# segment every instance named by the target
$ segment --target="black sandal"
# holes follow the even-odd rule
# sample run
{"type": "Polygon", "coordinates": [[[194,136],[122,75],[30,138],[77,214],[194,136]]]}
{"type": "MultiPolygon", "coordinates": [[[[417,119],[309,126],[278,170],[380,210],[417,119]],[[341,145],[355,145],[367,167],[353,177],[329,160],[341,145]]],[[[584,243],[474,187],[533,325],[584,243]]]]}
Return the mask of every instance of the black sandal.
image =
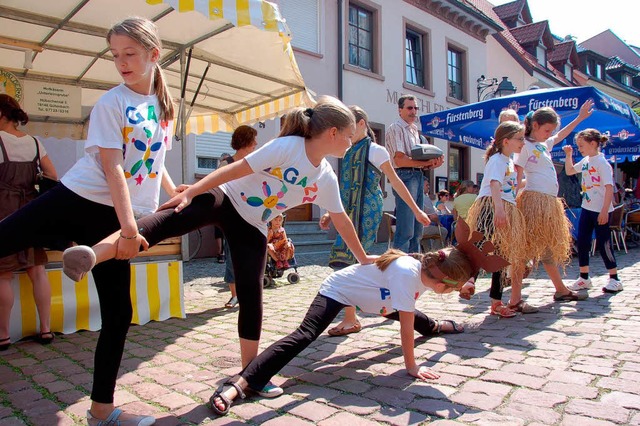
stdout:
{"type": "Polygon", "coordinates": [[[11,344],[10,339],[10,337],[6,337],[8,338],[0,339],[0,351],[4,351],[8,349],[9,348],[11,344]]]}
{"type": "Polygon", "coordinates": [[[436,334],[459,334],[464,332],[464,327],[460,325],[458,325],[455,321],[446,319],[444,320],[437,320],[437,323],[436,334]],[[452,328],[452,330],[442,330],[442,325],[443,323],[447,323],[451,324],[452,328]]]}
{"type": "Polygon", "coordinates": [[[210,396],[209,402],[210,408],[217,414],[221,416],[227,415],[229,411],[234,400],[231,400],[224,395],[224,388],[230,386],[234,387],[238,393],[237,397],[244,399],[246,396],[241,387],[236,383],[229,380],[220,385],[211,397],[210,396]],[[224,403],[225,407],[223,410],[219,409],[215,403],[215,398],[218,398],[224,403]]]}
{"type": "Polygon", "coordinates": [[[51,331],[47,331],[49,332],[42,332],[38,334],[35,338],[35,341],[43,345],[47,345],[53,342],[55,338],[55,334],[51,331]]]}

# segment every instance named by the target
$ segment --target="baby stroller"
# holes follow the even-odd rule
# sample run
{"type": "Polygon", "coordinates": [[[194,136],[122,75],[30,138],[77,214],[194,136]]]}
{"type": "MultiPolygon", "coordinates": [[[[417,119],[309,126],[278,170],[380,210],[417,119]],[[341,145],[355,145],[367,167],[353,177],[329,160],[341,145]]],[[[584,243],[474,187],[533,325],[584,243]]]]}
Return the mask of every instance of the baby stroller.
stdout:
{"type": "MultiPolygon", "coordinates": [[[[281,278],[287,270],[292,268],[295,271],[287,273],[287,281],[291,284],[296,284],[301,280],[297,270],[297,262],[295,256],[295,254],[284,266],[276,265],[276,261],[269,256],[268,256],[263,282],[263,287],[271,287],[275,285],[275,278],[281,278]]],[[[288,242],[291,242],[290,238],[288,242]]]]}
{"type": "MultiPolygon", "coordinates": [[[[269,287],[275,284],[275,278],[282,277],[287,269],[293,268],[295,272],[290,272],[287,276],[288,282],[292,284],[299,282],[300,278],[297,271],[297,263],[295,257],[295,248],[291,239],[287,237],[285,233],[277,233],[271,234],[271,228],[268,234],[274,237],[271,248],[268,248],[266,269],[263,280],[263,287],[269,287]],[[281,260],[275,261],[271,255],[270,252],[281,260]],[[285,256],[291,256],[285,260],[281,258],[285,256]]],[[[284,225],[285,216],[282,214],[282,225],[284,225]]],[[[268,226],[271,227],[271,222],[268,226]]]]}

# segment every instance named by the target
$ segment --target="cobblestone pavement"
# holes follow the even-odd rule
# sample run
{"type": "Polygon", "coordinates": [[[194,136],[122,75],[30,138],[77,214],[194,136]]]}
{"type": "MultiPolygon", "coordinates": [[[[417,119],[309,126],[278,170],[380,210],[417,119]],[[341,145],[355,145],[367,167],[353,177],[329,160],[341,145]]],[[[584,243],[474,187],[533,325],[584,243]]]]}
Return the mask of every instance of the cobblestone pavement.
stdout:
{"type": "MultiPolygon", "coordinates": [[[[466,325],[464,334],[415,339],[417,360],[441,374],[438,381],[418,382],[404,372],[398,324],[371,316],[362,317],[363,332],[339,338],[324,335],[273,379],[286,390],[284,395],[273,400],[251,397],[234,405],[228,417],[218,418],[204,405],[220,380],[239,371],[239,349],[236,328],[237,311],[221,308],[230,296],[221,279],[224,267],[211,260],[197,260],[185,264],[185,301],[188,317],[131,327],[116,394],[116,404],[135,412],[156,415],[159,426],[240,424],[350,426],[383,424],[484,425],[640,425],[640,248],[618,256],[624,291],[613,296],[600,292],[605,274],[600,258],[593,258],[592,274],[597,277],[587,302],[553,303],[553,288],[543,272],[535,272],[526,282],[524,292],[529,303],[540,307],[540,313],[503,320],[489,315],[488,278],[480,279],[476,296],[470,301],[459,300],[455,295],[439,296],[425,293],[417,306],[435,318],[451,318],[466,325]]],[[[87,408],[96,332],[80,332],[60,337],[48,347],[29,342],[16,344],[0,355],[0,425],[81,425],[87,408]]],[[[262,347],[296,328],[329,268],[316,265],[326,264],[326,256],[300,256],[298,260],[301,282],[292,286],[284,280],[264,292],[265,317],[262,347]]],[[[567,270],[567,277],[574,277],[578,271],[575,262],[567,270]]]]}

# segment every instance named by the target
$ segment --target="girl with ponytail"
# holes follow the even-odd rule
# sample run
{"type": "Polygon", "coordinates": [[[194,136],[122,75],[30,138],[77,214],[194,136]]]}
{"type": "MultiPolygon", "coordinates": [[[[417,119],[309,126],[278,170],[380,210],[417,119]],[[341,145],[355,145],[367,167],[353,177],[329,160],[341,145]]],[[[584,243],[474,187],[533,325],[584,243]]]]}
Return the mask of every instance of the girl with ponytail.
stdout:
{"type": "Polygon", "coordinates": [[[158,207],[161,186],[170,196],[176,195],[176,189],[164,166],[166,151],[171,149],[174,112],[173,102],[158,62],[162,46],[155,25],[146,18],[132,17],[116,24],[109,30],[106,39],[114,64],[124,83],[111,89],[100,98],[92,110],[84,156],[67,172],[58,185],[0,222],[0,257],[31,247],[48,247],[52,241],[62,240],[91,245],[116,231],[117,249],[114,258],[98,266],[92,271],[99,298],[102,326],[95,352],[93,386],[91,396],[92,403],[86,417],[90,426],[101,424],[153,425],[154,417],[124,413],[114,407],[114,389],[132,313],[130,294],[130,258],[136,256],[144,239],[138,232],[136,219],[154,212],[158,207]]]}
{"type": "Polygon", "coordinates": [[[578,252],[580,276],[572,286],[577,290],[591,289],[592,285],[589,275],[589,260],[592,243],[592,236],[595,230],[596,246],[609,273],[609,278],[602,290],[609,293],[616,293],[624,289],[618,277],[617,270],[617,264],[611,242],[611,234],[609,223],[614,208],[612,203],[614,188],[614,183],[612,167],[607,160],[601,150],[608,142],[608,137],[595,129],[586,129],[579,132],[576,136],[576,144],[580,153],[584,158],[574,166],[572,158],[573,148],[569,145],[562,146],[566,154],[565,163],[565,168],[567,175],[581,174],[582,186],[582,208],[578,228],[578,252]]]}
{"type": "MultiPolygon", "coordinates": [[[[522,278],[527,257],[527,253],[522,242],[525,237],[524,219],[521,212],[516,208],[516,174],[511,156],[520,152],[524,143],[524,127],[517,122],[505,121],[499,125],[495,132],[493,141],[486,150],[484,176],[477,199],[469,210],[467,218],[470,228],[481,232],[497,248],[497,252],[509,261],[512,287],[511,294],[511,304],[521,301],[522,278]]],[[[502,303],[503,290],[507,277],[506,268],[492,273],[490,296],[491,300],[491,314],[506,318],[515,316],[516,312],[502,303]]]]}
{"type": "Polygon", "coordinates": [[[234,399],[245,396],[243,391],[261,387],[321,335],[345,306],[358,306],[362,311],[400,322],[400,339],[406,372],[419,380],[438,379],[439,375],[416,362],[414,354],[414,331],[426,336],[432,334],[430,321],[425,314],[416,309],[416,300],[426,291],[442,294],[459,291],[462,298],[469,299],[476,289],[467,281],[477,273],[480,268],[491,271],[504,266],[507,262],[494,254],[490,242],[481,252],[472,242],[483,237],[471,231],[462,218],[456,230],[457,246],[423,254],[406,254],[396,249],[390,249],[369,265],[355,264],[333,273],[325,279],[297,330],[268,347],[237,376],[227,381],[219,387],[209,401],[211,409],[219,415],[227,414],[234,399]]]}
{"type": "MultiPolygon", "coordinates": [[[[369,124],[369,120],[365,110],[355,105],[349,107],[356,119],[356,130],[351,146],[344,155],[339,178],[341,200],[349,217],[353,223],[364,250],[369,251],[374,244],[383,213],[383,196],[379,185],[383,174],[387,176],[393,188],[402,198],[412,210],[417,220],[426,226],[430,223],[428,216],[415,202],[404,184],[397,175],[395,169],[391,166],[389,154],[385,147],[376,143],[375,135],[369,124]]],[[[357,260],[340,235],[338,235],[329,255],[329,266],[338,269],[354,264],[357,260]]],[[[345,309],[345,317],[341,323],[328,331],[331,336],[340,336],[360,331],[361,327],[356,315],[354,306],[345,309]]],[[[327,213],[320,218],[320,228],[327,230],[331,221],[330,217],[327,213]]]]}

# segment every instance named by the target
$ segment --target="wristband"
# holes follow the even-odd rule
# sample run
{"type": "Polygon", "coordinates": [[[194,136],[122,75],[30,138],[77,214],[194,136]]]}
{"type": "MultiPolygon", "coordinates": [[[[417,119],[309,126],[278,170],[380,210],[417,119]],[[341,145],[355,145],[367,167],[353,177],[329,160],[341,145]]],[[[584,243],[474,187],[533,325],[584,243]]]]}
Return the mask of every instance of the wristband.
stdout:
{"type": "Polygon", "coordinates": [[[120,232],[120,238],[127,240],[133,240],[137,238],[139,234],[137,233],[134,235],[130,237],[127,237],[122,234],[122,232],[120,232]]]}

